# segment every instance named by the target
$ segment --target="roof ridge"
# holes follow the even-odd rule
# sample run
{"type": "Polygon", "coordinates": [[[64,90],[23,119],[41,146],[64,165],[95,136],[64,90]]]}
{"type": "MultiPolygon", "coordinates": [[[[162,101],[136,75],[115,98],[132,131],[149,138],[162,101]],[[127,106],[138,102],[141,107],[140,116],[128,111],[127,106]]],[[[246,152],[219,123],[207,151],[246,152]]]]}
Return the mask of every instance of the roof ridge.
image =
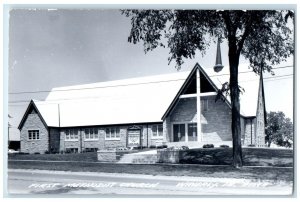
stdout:
{"type": "MultiPolygon", "coordinates": [[[[52,88],[51,91],[55,90],[72,89],[88,88],[90,86],[99,86],[103,87],[110,86],[111,83],[115,85],[111,85],[111,86],[126,85],[126,81],[128,85],[131,84],[148,83],[148,82],[144,81],[144,82],[141,81],[146,79],[151,80],[153,80],[149,83],[161,82],[166,81],[172,81],[179,78],[171,78],[167,79],[167,77],[173,76],[177,75],[176,76],[182,77],[187,76],[190,72],[190,70],[187,71],[175,72],[172,73],[160,74],[138,77],[134,77],[121,79],[104,81],[100,82],[89,83],[74,85],[58,87],[52,88]],[[157,79],[153,81],[154,80],[152,79],[156,77],[157,79]],[[118,84],[118,82],[121,83],[123,84],[118,84]]],[[[186,78],[181,78],[184,79],[186,78]]]]}

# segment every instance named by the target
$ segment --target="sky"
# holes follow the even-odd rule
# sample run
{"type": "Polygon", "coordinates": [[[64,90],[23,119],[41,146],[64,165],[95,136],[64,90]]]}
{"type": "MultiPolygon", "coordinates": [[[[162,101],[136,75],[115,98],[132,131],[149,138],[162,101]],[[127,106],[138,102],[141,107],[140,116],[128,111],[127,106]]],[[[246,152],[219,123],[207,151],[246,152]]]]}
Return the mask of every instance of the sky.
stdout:
{"type": "MultiPolygon", "coordinates": [[[[128,78],[161,74],[176,72],[175,63],[168,64],[169,49],[159,48],[145,55],[142,44],[132,44],[127,41],[130,31],[130,20],[121,14],[119,10],[89,10],[85,9],[77,10],[41,10],[15,9],[10,11],[9,20],[9,73],[8,80],[9,97],[8,109],[11,117],[9,121],[12,127],[10,132],[14,138],[18,135],[17,127],[23,115],[30,100],[35,99],[42,100],[46,98],[47,93],[27,93],[39,91],[48,91],[56,87],[89,83],[128,78]]],[[[283,111],[288,117],[293,118],[293,58],[289,58],[288,62],[279,64],[275,68],[275,77],[268,79],[271,75],[265,73],[265,82],[266,104],[267,111],[283,111]]],[[[215,65],[216,45],[212,43],[204,57],[199,52],[194,59],[186,60],[180,71],[186,71],[192,69],[197,61],[204,68],[211,68],[215,65]]],[[[226,40],[221,45],[223,65],[228,65],[226,40]]],[[[239,62],[243,63],[248,62],[242,58],[239,62]]]]}

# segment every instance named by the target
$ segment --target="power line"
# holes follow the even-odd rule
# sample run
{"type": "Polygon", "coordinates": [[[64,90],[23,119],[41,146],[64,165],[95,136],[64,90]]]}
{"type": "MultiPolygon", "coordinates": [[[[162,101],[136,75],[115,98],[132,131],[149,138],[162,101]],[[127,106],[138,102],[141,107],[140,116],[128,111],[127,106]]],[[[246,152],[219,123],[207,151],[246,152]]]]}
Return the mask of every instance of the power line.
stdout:
{"type": "MultiPolygon", "coordinates": [[[[186,80],[184,79],[174,79],[172,80],[159,81],[151,82],[146,82],[130,84],[125,84],[106,86],[91,87],[83,88],[64,89],[48,90],[32,91],[14,92],[9,93],[10,95],[27,94],[43,93],[56,92],[75,91],[84,90],[88,90],[104,88],[118,87],[122,87],[136,85],[141,85],[153,83],[161,83],[175,81],[186,80]]],[[[220,74],[218,75],[213,75],[209,77],[212,77],[223,76],[230,75],[228,74],[220,74]]],[[[278,67],[272,69],[277,69],[293,67],[294,66],[281,66],[283,67],[278,67]]],[[[239,72],[239,74],[254,72],[250,70],[248,71],[239,72]]]]}
{"type": "MultiPolygon", "coordinates": [[[[278,78],[291,76],[295,75],[293,74],[286,74],[288,75],[284,75],[276,76],[277,79],[278,78]]],[[[274,77],[267,77],[265,78],[263,79],[271,79],[276,78],[274,77]]]]}
{"type": "MultiPolygon", "coordinates": [[[[43,103],[46,104],[58,104],[56,103],[50,103],[53,102],[57,101],[74,100],[83,100],[94,99],[98,99],[102,97],[97,96],[99,97],[87,97],[77,98],[61,99],[47,100],[50,102],[48,103],[43,103]]],[[[264,80],[269,81],[273,81],[285,79],[289,79],[294,74],[288,74],[286,75],[282,75],[278,76],[268,77],[264,78],[264,80]]],[[[21,103],[26,103],[26,104],[31,101],[29,100],[16,100],[18,101],[13,101],[9,102],[9,105],[14,105],[14,106],[18,105],[20,106],[25,104],[19,104],[21,103]]],[[[239,81],[241,82],[245,82],[256,81],[254,80],[247,80],[243,81],[239,81]]]]}

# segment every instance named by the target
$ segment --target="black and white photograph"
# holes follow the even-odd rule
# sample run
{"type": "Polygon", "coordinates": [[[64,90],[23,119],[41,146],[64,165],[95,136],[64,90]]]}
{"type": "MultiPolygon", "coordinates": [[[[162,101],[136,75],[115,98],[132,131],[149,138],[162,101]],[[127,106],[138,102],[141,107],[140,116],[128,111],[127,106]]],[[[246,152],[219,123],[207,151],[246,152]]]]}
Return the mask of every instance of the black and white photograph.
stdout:
{"type": "Polygon", "coordinates": [[[210,6],[200,5],[187,7],[181,6],[115,6],[111,8],[99,5],[31,5],[4,5],[4,36],[6,57],[7,96],[5,119],[4,149],[4,192],[8,198],[29,197],[140,197],[144,198],[159,197],[277,197],[290,198],[295,196],[295,104],[295,33],[296,5],[242,6],[210,6]]]}

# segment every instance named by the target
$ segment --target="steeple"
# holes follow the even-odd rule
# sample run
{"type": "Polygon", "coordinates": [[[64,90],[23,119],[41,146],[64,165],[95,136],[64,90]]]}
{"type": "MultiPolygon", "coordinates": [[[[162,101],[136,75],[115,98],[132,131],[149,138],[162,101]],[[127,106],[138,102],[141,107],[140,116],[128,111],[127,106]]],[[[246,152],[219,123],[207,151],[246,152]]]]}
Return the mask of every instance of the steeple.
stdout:
{"type": "Polygon", "coordinates": [[[222,64],[221,52],[220,45],[220,38],[218,38],[217,49],[216,59],[216,63],[214,67],[214,71],[217,72],[221,71],[222,70],[224,66],[222,64]]]}

